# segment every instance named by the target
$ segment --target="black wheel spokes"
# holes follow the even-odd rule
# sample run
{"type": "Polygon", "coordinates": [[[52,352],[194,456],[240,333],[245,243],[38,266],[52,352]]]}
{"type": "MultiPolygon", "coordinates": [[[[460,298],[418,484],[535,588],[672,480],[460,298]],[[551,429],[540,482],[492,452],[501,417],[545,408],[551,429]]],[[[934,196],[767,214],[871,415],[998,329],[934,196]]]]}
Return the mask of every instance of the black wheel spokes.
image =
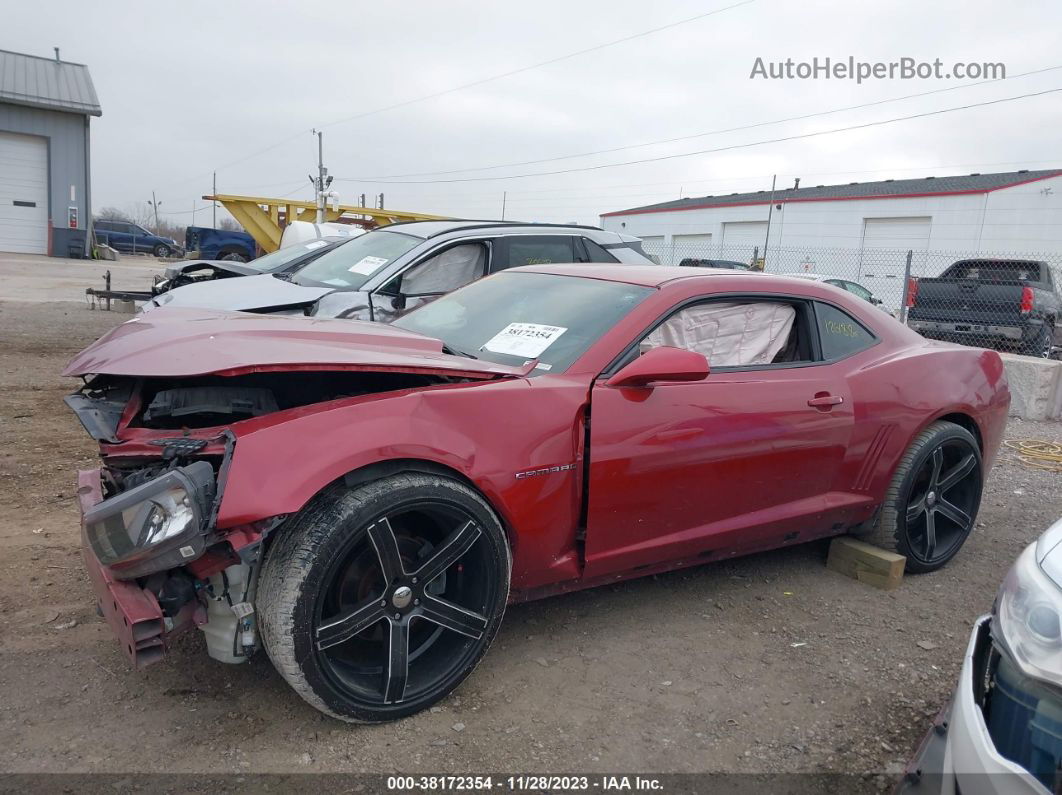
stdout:
{"type": "Polygon", "coordinates": [[[461,558],[471,547],[479,537],[482,531],[475,523],[468,521],[446,539],[439,551],[416,571],[413,575],[413,583],[420,582],[423,587],[428,584],[461,558]]]}
{"type": "MultiPolygon", "coordinates": [[[[378,672],[383,672],[377,698],[382,698],[384,704],[397,704],[404,700],[410,680],[410,662],[432,656],[441,657],[448,653],[456,658],[468,648],[462,644],[454,645],[438,644],[449,650],[436,653],[431,647],[422,655],[411,651],[411,625],[416,618],[472,640],[481,640],[487,630],[488,618],[480,612],[457,603],[450,594],[450,579],[436,587],[441,593],[429,593],[427,587],[462,561],[483,534],[482,528],[472,521],[464,520],[437,545],[428,559],[415,568],[403,562],[399,540],[390,517],[382,517],[367,528],[365,534],[379,563],[383,592],[320,622],[315,631],[315,643],[318,650],[324,652],[352,640],[381,621],[388,625],[378,672]]],[[[426,664],[434,670],[447,670],[447,659],[428,659],[426,664]]]]}
{"type": "Polygon", "coordinates": [[[385,668],[384,697],[384,703],[396,703],[402,700],[405,692],[409,666],[409,624],[407,620],[389,620],[389,633],[388,656],[387,664],[385,668]]]}
{"type": "Polygon", "coordinates": [[[390,585],[405,574],[397,539],[388,517],[383,517],[368,527],[366,532],[377,554],[386,584],[390,585]]]}
{"type": "Polygon", "coordinates": [[[476,612],[467,610],[449,602],[432,596],[427,596],[422,602],[420,611],[416,616],[445,628],[477,640],[481,638],[487,626],[487,621],[486,617],[476,612]]]}
{"type": "Polygon", "coordinates": [[[318,649],[323,650],[347,641],[380,621],[387,619],[386,602],[374,597],[351,610],[318,626],[316,632],[318,649]]]}
{"type": "Polygon", "coordinates": [[[905,513],[908,535],[913,550],[924,562],[931,563],[946,556],[971,531],[976,500],[971,489],[966,487],[971,476],[977,476],[977,457],[964,445],[960,445],[961,453],[952,461],[945,460],[946,443],[935,449],[925,463],[920,478],[924,485],[917,489],[917,495],[911,498],[905,513]]]}

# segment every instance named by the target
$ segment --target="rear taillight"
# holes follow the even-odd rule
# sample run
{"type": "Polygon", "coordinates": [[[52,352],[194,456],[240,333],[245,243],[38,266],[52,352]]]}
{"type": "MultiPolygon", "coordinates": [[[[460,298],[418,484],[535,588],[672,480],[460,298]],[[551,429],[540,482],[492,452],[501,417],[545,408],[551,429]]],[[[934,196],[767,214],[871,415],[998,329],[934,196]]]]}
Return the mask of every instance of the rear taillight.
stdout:
{"type": "Polygon", "coordinates": [[[1028,314],[1034,309],[1034,294],[1032,288],[1025,286],[1022,290],[1020,305],[1020,310],[1021,314],[1028,314]]]}
{"type": "Polygon", "coordinates": [[[915,306],[916,299],[918,291],[918,279],[913,277],[908,279],[906,302],[906,307],[910,308],[915,306]]]}

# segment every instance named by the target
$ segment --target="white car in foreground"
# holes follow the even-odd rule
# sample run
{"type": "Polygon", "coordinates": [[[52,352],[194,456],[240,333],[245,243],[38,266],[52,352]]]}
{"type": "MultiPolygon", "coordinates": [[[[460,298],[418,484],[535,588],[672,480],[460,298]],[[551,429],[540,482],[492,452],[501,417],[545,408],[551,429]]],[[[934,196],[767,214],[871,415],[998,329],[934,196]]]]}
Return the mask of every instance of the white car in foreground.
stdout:
{"type": "Polygon", "coordinates": [[[945,795],[1047,795],[1062,792],[1062,568],[1062,519],[1023,551],[1000,587],[992,613],[976,621],[955,692],[950,703],[942,710],[909,765],[897,793],[931,793],[945,795]]]}

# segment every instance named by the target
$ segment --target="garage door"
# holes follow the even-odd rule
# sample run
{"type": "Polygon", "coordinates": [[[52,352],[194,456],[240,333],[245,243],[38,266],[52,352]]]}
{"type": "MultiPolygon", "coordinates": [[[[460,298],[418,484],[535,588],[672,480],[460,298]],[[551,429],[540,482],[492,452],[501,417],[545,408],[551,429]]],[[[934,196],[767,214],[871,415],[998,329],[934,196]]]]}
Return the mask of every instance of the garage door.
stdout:
{"type": "Polygon", "coordinates": [[[923,272],[925,253],[930,241],[932,218],[928,217],[865,218],[858,272],[855,280],[861,283],[882,299],[887,306],[896,311],[902,301],[904,276],[906,265],[906,251],[913,251],[912,272],[918,274],[923,272]]]}
{"type": "Polygon", "coordinates": [[[0,251],[22,253],[46,254],[48,238],[48,175],[47,140],[40,137],[0,132],[0,251]]]}
{"type": "Polygon", "coordinates": [[[753,221],[751,222],[731,222],[723,224],[723,236],[721,258],[746,262],[750,261],[757,248],[762,257],[767,228],[767,222],[753,221]]]}
{"type": "Polygon", "coordinates": [[[674,235],[672,239],[672,264],[678,264],[685,258],[713,258],[715,254],[711,246],[713,237],[711,233],[702,233],[698,234],[692,234],[674,235]]]}

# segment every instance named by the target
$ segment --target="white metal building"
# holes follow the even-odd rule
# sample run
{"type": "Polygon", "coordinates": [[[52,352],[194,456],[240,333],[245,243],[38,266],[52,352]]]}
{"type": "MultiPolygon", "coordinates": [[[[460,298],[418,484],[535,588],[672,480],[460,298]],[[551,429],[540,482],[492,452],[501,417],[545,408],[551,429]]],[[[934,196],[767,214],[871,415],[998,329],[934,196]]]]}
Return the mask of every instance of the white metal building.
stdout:
{"type": "Polygon", "coordinates": [[[89,119],[102,113],[86,66],[59,60],[57,51],[53,59],[0,50],[0,251],[75,256],[83,256],[87,245],[87,229],[91,216],[89,119]]]}
{"type": "Polygon", "coordinates": [[[769,190],[685,199],[601,214],[601,227],[642,237],[649,252],[658,253],[665,264],[690,255],[750,261],[754,253],[783,248],[857,249],[872,258],[875,249],[978,253],[1003,252],[1062,253],[1062,169],[922,178],[781,189],[772,194],[769,190]]]}

